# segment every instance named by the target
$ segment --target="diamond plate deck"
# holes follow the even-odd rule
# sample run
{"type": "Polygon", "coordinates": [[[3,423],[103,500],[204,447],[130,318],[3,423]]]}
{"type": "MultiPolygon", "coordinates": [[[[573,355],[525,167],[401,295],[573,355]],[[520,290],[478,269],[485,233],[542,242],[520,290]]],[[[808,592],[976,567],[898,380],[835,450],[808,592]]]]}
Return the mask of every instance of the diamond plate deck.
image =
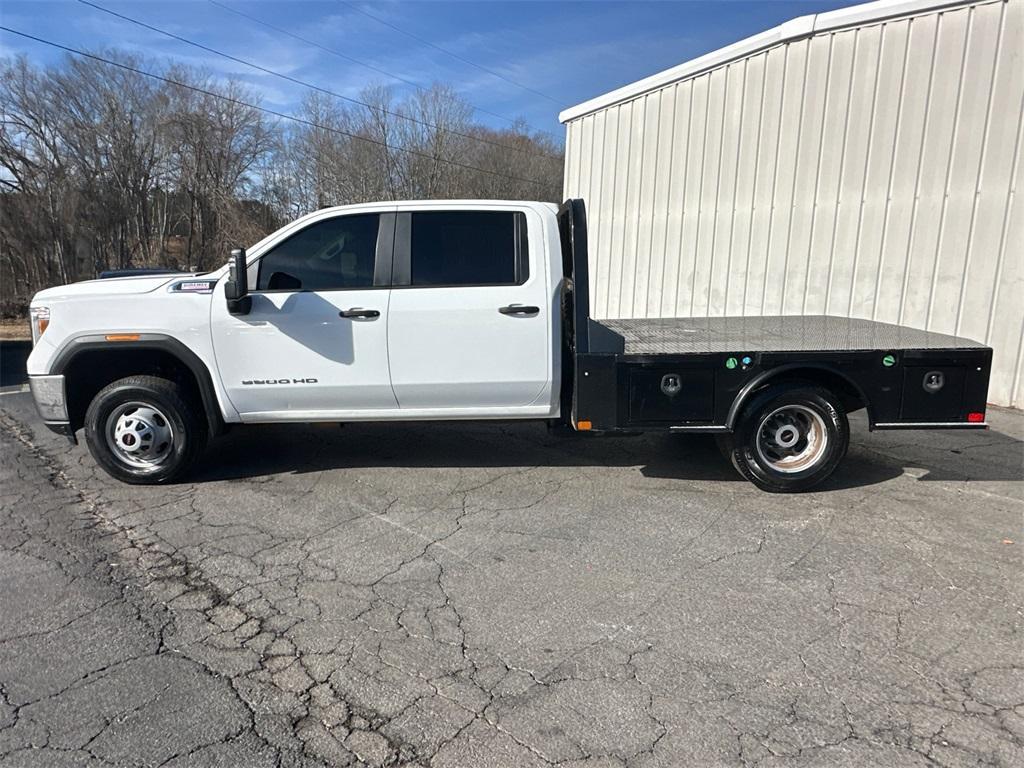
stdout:
{"type": "Polygon", "coordinates": [[[682,354],[732,352],[810,352],[833,351],[963,349],[986,348],[983,344],[965,338],[868,320],[826,316],[749,316],[743,317],[636,319],[621,319],[596,321],[623,337],[626,354],[682,354]]]}

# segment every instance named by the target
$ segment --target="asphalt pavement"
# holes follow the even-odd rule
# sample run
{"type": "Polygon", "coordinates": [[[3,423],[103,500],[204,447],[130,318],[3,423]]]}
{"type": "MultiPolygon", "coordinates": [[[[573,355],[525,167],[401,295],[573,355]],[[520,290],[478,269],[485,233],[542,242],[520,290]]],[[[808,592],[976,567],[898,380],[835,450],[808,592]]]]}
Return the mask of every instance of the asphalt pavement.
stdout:
{"type": "Polygon", "coordinates": [[[1024,764],[1023,580],[1024,414],[993,408],[988,432],[868,433],[863,418],[855,416],[851,452],[837,475],[821,491],[795,496],[764,495],[734,475],[706,437],[564,438],[533,424],[412,424],[241,428],[214,444],[190,482],[159,488],[120,485],[97,470],[86,450],[44,430],[24,392],[0,396],[0,766],[312,766],[317,765],[528,766],[1011,766],[1024,764]]]}

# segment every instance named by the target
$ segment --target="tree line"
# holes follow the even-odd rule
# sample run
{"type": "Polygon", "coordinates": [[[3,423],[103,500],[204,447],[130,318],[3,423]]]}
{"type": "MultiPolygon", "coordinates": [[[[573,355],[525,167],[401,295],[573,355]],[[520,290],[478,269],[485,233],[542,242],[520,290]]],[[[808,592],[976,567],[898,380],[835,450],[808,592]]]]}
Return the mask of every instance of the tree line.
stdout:
{"type": "Polygon", "coordinates": [[[530,131],[522,122],[498,131],[473,121],[473,108],[450,87],[440,83],[399,98],[384,85],[366,88],[355,105],[316,91],[308,95],[291,118],[264,110],[259,94],[241,81],[216,79],[209,72],[177,64],[163,64],[118,51],[104,51],[101,56],[115,64],[70,55],[57,65],[39,68],[23,57],[0,59],[0,312],[5,316],[23,314],[32,295],[43,287],[95,277],[106,269],[157,267],[206,270],[224,264],[230,247],[250,244],[300,215],[328,206],[392,199],[470,198],[558,200],[561,189],[563,152],[550,136],[530,131]]]}

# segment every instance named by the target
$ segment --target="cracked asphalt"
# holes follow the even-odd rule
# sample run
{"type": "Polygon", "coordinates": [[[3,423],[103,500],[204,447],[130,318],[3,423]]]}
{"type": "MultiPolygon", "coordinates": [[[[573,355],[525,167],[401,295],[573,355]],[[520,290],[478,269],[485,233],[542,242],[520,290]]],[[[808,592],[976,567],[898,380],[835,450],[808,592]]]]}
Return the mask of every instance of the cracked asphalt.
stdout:
{"type": "Polygon", "coordinates": [[[121,486],[98,471],[87,452],[44,430],[26,393],[0,396],[0,766],[317,766],[322,765],[517,766],[1024,766],[1023,580],[1024,414],[992,409],[990,432],[874,433],[856,416],[850,456],[823,491],[797,496],[764,495],[732,474],[706,437],[560,438],[533,424],[413,424],[243,428],[214,444],[191,482],[163,488],[121,486]]]}

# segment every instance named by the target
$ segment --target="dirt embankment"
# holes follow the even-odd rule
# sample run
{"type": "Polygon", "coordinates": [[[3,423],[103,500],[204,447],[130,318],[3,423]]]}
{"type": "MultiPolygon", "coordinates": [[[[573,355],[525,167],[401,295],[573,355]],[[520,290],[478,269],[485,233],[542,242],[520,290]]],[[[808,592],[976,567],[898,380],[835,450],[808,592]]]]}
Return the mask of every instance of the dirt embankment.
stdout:
{"type": "Polygon", "coordinates": [[[27,319],[5,319],[0,320],[0,340],[7,341],[26,340],[31,341],[31,334],[27,319]]]}

